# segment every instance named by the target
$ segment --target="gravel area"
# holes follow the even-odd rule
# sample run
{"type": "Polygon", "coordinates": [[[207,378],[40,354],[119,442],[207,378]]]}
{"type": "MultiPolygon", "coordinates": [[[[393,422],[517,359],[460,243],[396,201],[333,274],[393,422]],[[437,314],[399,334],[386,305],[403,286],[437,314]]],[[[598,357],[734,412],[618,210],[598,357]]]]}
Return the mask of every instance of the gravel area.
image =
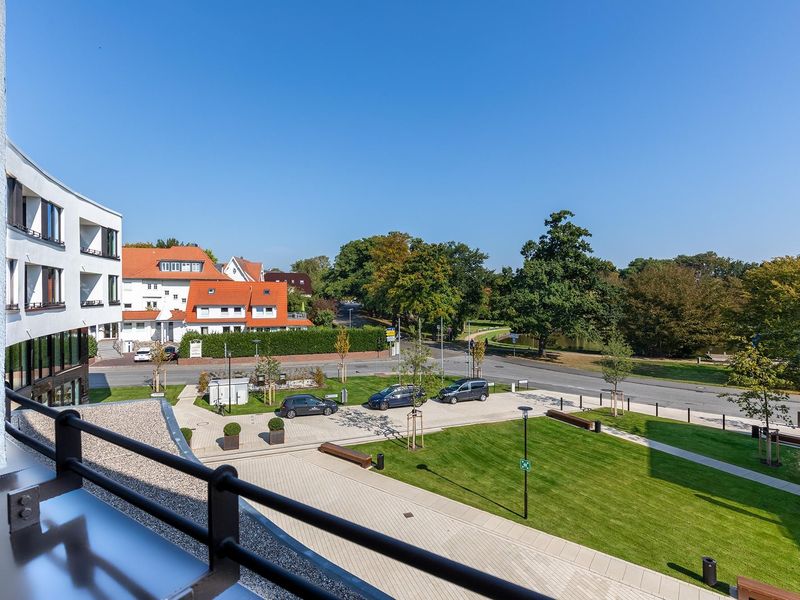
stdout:
{"type": "MultiPolygon", "coordinates": [[[[205,527],[207,523],[207,487],[205,483],[87,434],[83,434],[83,461],[110,477],[205,527]]],[[[173,454],[180,454],[167,429],[159,400],[76,407],[83,419],[173,454]]],[[[355,599],[364,597],[339,581],[329,578],[316,565],[287,546],[251,516],[240,511],[240,540],[243,546],[304,577],[342,598],[355,599]]],[[[189,537],[90,483],[85,481],[85,488],[101,499],[203,561],[207,561],[207,548],[189,537]]],[[[32,411],[17,411],[15,417],[21,430],[51,444],[54,436],[52,420],[32,411]]],[[[272,599],[294,598],[294,596],[243,567],[241,583],[258,595],[272,599]]],[[[46,464],[52,468],[52,462],[34,452],[46,464]]]]}

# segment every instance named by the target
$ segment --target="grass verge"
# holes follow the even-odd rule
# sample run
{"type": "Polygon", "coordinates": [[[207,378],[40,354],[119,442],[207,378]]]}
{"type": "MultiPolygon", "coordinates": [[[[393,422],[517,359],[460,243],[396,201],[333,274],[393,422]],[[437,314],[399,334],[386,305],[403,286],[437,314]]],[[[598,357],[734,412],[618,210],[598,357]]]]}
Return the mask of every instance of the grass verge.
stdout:
{"type": "MultiPolygon", "coordinates": [[[[148,386],[126,386],[122,387],[107,388],[103,387],[90,388],[89,393],[89,403],[110,402],[129,400],[148,399],[153,390],[148,386]]],[[[185,386],[183,385],[167,385],[165,391],[165,398],[172,406],[177,402],[178,396],[185,386]]]]}

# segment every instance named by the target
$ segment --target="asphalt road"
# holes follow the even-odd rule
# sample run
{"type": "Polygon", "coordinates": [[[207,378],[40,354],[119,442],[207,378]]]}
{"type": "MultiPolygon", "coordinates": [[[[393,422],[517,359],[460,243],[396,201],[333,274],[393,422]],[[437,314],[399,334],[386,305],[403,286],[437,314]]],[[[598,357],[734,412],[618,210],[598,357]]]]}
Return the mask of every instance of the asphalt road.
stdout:
{"type": "MultiPolygon", "coordinates": [[[[509,383],[527,378],[529,387],[588,396],[597,398],[600,392],[608,389],[608,384],[596,373],[537,363],[527,359],[501,356],[488,356],[484,362],[483,374],[488,380],[509,383]]],[[[731,415],[741,415],[736,405],[717,395],[729,388],[642,378],[629,378],[621,387],[627,397],[633,401],[677,408],[688,408],[731,415]]],[[[111,367],[90,367],[90,386],[95,387],[113,387],[149,384],[152,374],[152,366],[148,364],[111,367]]],[[[221,365],[210,367],[186,366],[170,364],[167,368],[167,384],[197,383],[201,371],[208,370],[223,372],[225,367],[221,365]]],[[[349,361],[350,376],[379,373],[391,373],[397,364],[397,360],[349,361]]],[[[445,349],[444,368],[448,375],[467,375],[467,367],[464,353],[445,349]]],[[[286,370],[299,367],[320,366],[328,376],[336,376],[336,361],[285,363],[286,370]]],[[[790,399],[791,416],[797,427],[800,396],[794,395],[790,399]]],[[[236,370],[252,370],[253,366],[237,365],[236,370]]],[[[437,347],[433,353],[438,362],[441,358],[437,347]]]]}

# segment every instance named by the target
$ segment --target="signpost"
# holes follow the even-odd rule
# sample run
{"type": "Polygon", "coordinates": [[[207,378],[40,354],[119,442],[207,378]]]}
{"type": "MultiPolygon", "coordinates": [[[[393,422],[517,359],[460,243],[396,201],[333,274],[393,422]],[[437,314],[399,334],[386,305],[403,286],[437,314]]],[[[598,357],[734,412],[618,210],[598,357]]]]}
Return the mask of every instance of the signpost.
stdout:
{"type": "Polygon", "coordinates": [[[530,460],[523,458],[524,459],[520,459],[520,468],[522,471],[529,472],[531,469],[531,464],[530,460]]]}
{"type": "Polygon", "coordinates": [[[513,355],[515,358],[515,354],[516,350],[515,346],[519,337],[519,333],[510,333],[509,335],[512,341],[512,344],[514,344],[513,351],[513,355]]]}
{"type": "Polygon", "coordinates": [[[387,327],[386,330],[386,339],[387,343],[391,343],[395,341],[396,339],[396,329],[393,327],[387,327]]]}
{"type": "Polygon", "coordinates": [[[518,409],[522,411],[524,424],[524,458],[520,459],[520,468],[524,474],[524,518],[528,519],[528,473],[531,468],[531,464],[528,459],[527,438],[527,434],[528,412],[533,409],[529,406],[519,406],[518,409]]]}

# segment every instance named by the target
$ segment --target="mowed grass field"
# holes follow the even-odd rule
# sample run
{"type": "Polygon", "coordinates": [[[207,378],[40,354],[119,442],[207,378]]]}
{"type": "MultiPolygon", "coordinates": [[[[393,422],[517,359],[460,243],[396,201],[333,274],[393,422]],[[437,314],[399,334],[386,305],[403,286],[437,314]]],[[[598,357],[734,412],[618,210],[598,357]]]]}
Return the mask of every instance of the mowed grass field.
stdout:
{"type": "MultiPolygon", "coordinates": [[[[800,501],[799,497],[606,435],[585,431],[543,417],[529,419],[529,455],[533,463],[529,479],[529,526],[701,586],[701,557],[710,555],[718,561],[719,590],[725,592],[739,574],[800,592],[800,501]]],[[[390,441],[360,445],[357,449],[374,455],[383,451],[387,460],[383,474],[521,523],[523,474],[519,467],[523,440],[522,420],[501,423],[454,428],[426,436],[426,448],[413,453],[407,451],[403,442],[390,441]]]]}
{"type": "MultiPolygon", "coordinates": [[[[90,403],[146,399],[150,398],[152,390],[149,386],[126,386],[113,388],[101,387],[90,388],[89,393],[90,403]]],[[[174,405],[177,401],[178,396],[185,386],[183,385],[168,385],[164,390],[165,394],[165,398],[170,404],[174,405]]]]}

